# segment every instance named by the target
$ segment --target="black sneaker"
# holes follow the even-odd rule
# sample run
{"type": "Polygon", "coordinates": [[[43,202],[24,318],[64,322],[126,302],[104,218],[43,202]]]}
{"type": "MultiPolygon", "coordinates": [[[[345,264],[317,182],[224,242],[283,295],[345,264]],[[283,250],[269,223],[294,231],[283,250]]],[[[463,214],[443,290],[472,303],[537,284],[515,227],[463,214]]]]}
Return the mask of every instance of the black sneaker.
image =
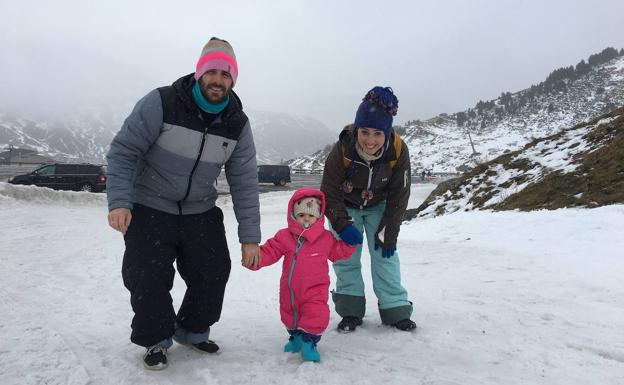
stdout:
{"type": "Polygon", "coordinates": [[[362,319],[358,317],[350,316],[345,316],[339,323],[337,327],[338,331],[345,332],[352,332],[356,330],[357,326],[358,326],[362,325],[362,319]]]}
{"type": "Polygon", "coordinates": [[[408,319],[404,319],[399,321],[392,325],[393,326],[402,331],[410,331],[417,328],[417,325],[412,320],[408,319]]]}
{"type": "Polygon", "coordinates": [[[173,340],[178,343],[189,347],[199,352],[204,353],[215,353],[219,350],[219,346],[215,342],[211,340],[203,341],[199,343],[194,343],[194,344],[179,340],[174,334],[173,340]]]}
{"type": "Polygon", "coordinates": [[[208,353],[212,354],[217,352],[219,350],[219,346],[213,341],[212,340],[209,340],[205,341],[201,341],[203,342],[188,345],[188,346],[197,351],[203,353],[208,353]]]}
{"type": "Polygon", "coordinates": [[[168,366],[167,361],[167,349],[159,345],[155,345],[148,348],[143,358],[144,368],[151,370],[160,370],[164,369],[168,366]]]}

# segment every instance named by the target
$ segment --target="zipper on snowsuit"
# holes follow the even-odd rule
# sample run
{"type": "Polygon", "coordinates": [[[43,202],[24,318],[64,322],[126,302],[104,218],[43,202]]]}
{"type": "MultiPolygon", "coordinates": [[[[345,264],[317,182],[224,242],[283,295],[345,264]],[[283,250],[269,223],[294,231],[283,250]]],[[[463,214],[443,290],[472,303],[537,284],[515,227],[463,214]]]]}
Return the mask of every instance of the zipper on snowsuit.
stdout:
{"type": "Polygon", "coordinates": [[[292,278],[297,259],[298,253],[303,244],[305,239],[300,238],[297,242],[298,244],[296,248],[294,256],[291,265],[287,282],[289,290],[291,306],[293,311],[294,326],[293,329],[297,330],[298,326],[298,316],[297,311],[295,307],[294,296],[294,292],[291,283],[292,278]]]}

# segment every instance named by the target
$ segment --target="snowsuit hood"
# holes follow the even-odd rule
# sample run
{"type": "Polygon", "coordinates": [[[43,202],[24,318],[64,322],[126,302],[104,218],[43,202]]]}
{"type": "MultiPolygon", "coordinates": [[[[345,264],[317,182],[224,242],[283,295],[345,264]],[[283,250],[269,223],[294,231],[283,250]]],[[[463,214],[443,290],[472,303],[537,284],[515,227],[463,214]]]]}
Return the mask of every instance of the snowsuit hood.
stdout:
{"type": "Polygon", "coordinates": [[[302,235],[311,242],[316,241],[321,234],[325,231],[324,225],[325,221],[324,213],[325,213],[325,194],[319,190],[307,188],[301,188],[296,191],[288,202],[287,216],[288,230],[296,236],[302,235]],[[321,203],[321,215],[314,224],[313,224],[307,229],[297,222],[293,214],[294,203],[306,197],[315,197],[319,199],[321,203]]]}

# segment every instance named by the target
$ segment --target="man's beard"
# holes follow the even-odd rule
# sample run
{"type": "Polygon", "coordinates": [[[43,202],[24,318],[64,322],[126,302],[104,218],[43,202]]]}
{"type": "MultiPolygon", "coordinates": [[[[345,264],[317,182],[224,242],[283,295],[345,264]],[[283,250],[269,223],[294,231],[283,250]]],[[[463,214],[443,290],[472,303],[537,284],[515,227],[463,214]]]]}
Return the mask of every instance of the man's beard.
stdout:
{"type": "Polygon", "coordinates": [[[204,96],[210,103],[217,104],[223,102],[227,97],[230,90],[227,87],[213,83],[211,83],[204,86],[202,84],[202,89],[204,96]],[[213,95],[211,89],[218,89],[222,92],[222,96],[217,96],[213,95]]]}

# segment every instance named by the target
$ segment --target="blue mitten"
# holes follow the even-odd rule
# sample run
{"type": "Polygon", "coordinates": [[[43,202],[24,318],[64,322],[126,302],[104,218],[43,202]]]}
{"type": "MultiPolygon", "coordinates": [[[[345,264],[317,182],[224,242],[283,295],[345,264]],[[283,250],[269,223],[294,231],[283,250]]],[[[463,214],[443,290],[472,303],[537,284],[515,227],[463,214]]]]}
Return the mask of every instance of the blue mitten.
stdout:
{"type": "Polygon", "coordinates": [[[342,229],[339,233],[340,238],[345,242],[351,246],[354,246],[363,243],[363,236],[360,232],[353,224],[349,224],[342,229]]]}
{"type": "Polygon", "coordinates": [[[382,257],[385,258],[389,258],[394,255],[395,251],[396,251],[396,247],[385,247],[378,245],[380,244],[375,244],[375,250],[378,250],[381,246],[382,250],[382,257]]]}

